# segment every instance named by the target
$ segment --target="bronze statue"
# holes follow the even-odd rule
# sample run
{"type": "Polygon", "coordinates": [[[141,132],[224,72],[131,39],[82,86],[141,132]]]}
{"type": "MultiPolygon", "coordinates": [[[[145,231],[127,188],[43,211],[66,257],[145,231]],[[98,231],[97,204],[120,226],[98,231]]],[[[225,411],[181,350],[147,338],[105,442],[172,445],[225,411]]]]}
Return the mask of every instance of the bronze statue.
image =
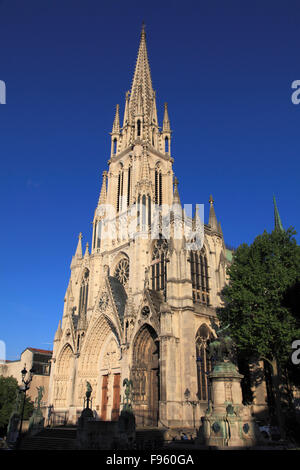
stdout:
{"type": "Polygon", "coordinates": [[[132,403],[131,405],[132,399],[132,392],[133,384],[132,380],[125,378],[123,382],[123,386],[125,386],[124,396],[125,395],[123,406],[123,410],[126,411],[132,410],[132,403]]]}
{"type": "Polygon", "coordinates": [[[211,358],[219,362],[224,362],[224,361],[233,359],[234,349],[234,343],[231,337],[227,333],[227,331],[230,326],[231,325],[227,325],[227,326],[220,329],[216,330],[217,338],[209,344],[209,354],[211,358]]]}

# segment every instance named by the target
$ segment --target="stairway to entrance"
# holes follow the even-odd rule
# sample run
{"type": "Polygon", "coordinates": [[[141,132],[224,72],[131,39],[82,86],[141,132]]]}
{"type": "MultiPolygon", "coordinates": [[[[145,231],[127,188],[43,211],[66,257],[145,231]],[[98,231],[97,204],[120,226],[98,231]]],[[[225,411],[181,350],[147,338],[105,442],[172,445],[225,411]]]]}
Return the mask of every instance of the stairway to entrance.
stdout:
{"type": "Polygon", "coordinates": [[[20,450],[72,450],[76,449],[76,427],[58,427],[56,428],[44,428],[41,432],[34,436],[26,436],[22,439],[21,444],[20,450]]]}
{"type": "Polygon", "coordinates": [[[158,449],[163,447],[167,444],[166,437],[166,429],[162,428],[154,427],[147,427],[141,428],[136,429],[136,450],[147,450],[158,449]]]}

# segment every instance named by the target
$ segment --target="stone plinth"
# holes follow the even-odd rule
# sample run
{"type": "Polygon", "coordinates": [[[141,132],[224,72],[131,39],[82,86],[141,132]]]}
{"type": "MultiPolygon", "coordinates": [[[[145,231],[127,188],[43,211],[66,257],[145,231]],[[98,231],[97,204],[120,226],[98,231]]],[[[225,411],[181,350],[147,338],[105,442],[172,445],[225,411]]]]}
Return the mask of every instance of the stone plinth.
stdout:
{"type": "Polygon", "coordinates": [[[204,437],[206,445],[220,448],[229,447],[249,447],[255,445],[257,432],[255,423],[251,415],[250,408],[242,404],[242,398],[241,381],[243,377],[238,371],[235,365],[229,362],[218,362],[209,376],[211,383],[211,398],[212,402],[203,419],[204,433],[204,437]]]}
{"type": "Polygon", "coordinates": [[[135,418],[132,412],[123,410],[121,413],[118,421],[101,421],[93,419],[88,412],[82,415],[78,423],[77,434],[77,448],[81,450],[87,450],[91,449],[98,450],[126,450],[134,448],[135,438],[135,418]]]}

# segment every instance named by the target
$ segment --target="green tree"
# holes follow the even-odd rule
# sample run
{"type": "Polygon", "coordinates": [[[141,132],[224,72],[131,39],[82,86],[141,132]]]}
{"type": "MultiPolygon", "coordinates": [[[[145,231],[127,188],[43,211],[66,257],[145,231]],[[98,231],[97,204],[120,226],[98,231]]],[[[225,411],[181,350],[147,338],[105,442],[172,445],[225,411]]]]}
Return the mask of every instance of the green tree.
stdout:
{"type": "MultiPolygon", "coordinates": [[[[0,435],[5,435],[10,416],[14,408],[16,400],[17,393],[19,392],[20,388],[17,381],[14,377],[6,377],[0,376],[0,435]]],[[[34,405],[30,398],[26,397],[25,405],[24,410],[24,419],[28,419],[31,415],[33,411],[34,405]]],[[[23,400],[23,393],[22,398],[23,400]]]]}
{"type": "Polygon", "coordinates": [[[239,350],[251,356],[264,357],[270,360],[276,359],[279,364],[285,365],[290,358],[292,340],[300,338],[300,318],[296,308],[292,307],[292,301],[287,302],[287,296],[300,279],[300,248],[293,237],[295,233],[291,228],[286,231],[275,230],[270,234],[266,232],[258,236],[250,246],[243,244],[235,251],[232,264],[228,270],[229,284],[225,286],[222,292],[224,307],[217,310],[222,325],[230,324],[230,330],[239,350]]]}
{"type": "MultiPolygon", "coordinates": [[[[278,379],[278,365],[282,370],[289,367],[292,350],[291,348],[293,340],[300,339],[300,323],[297,288],[300,278],[300,249],[294,237],[295,231],[291,228],[286,231],[277,229],[270,233],[265,232],[257,237],[251,245],[243,244],[235,251],[232,263],[228,270],[229,282],[222,291],[222,298],[225,306],[217,310],[221,325],[230,325],[230,333],[236,344],[239,352],[243,357],[259,360],[264,358],[272,367],[274,381],[278,379]]],[[[279,411],[278,398],[277,402],[277,418],[279,411]]]]}

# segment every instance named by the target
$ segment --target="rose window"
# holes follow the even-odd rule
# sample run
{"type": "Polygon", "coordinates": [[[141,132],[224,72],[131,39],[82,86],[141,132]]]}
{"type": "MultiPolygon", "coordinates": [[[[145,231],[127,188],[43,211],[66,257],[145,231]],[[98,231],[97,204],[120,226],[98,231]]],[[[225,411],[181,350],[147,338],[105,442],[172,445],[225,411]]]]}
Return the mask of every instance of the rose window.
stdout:
{"type": "Polygon", "coordinates": [[[127,282],[129,277],[129,263],[128,259],[125,258],[120,260],[115,270],[115,276],[124,286],[127,282]]]}

